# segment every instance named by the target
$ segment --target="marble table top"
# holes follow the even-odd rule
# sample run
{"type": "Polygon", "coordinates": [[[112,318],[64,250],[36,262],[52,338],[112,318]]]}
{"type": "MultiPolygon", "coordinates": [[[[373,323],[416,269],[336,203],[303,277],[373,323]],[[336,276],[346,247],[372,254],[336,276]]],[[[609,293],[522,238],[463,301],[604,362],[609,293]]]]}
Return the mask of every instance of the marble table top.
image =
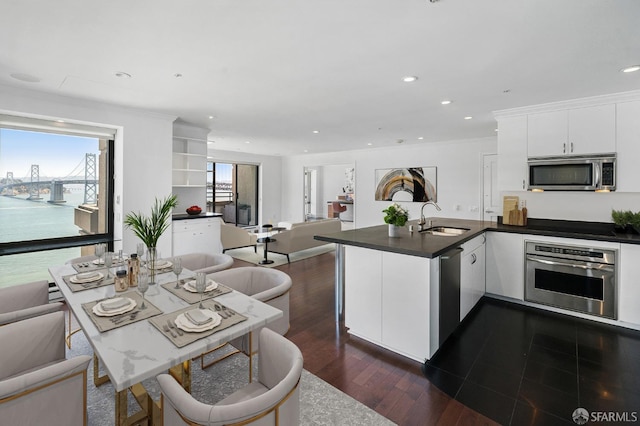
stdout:
{"type": "MultiPolygon", "coordinates": [[[[121,391],[135,384],[164,372],[183,361],[189,360],[228,341],[246,334],[283,316],[282,311],[234,290],[215,299],[249,319],[196,341],[179,349],[147,321],[141,321],[101,333],[81,306],[84,303],[115,296],[115,290],[113,285],[73,293],[61,277],[75,273],[72,265],[63,265],[49,268],[49,272],[57,284],[62,294],[114,386],[116,391],[121,391]]],[[[176,279],[173,273],[157,275],[157,284],[150,286],[144,297],[165,313],[172,312],[188,306],[188,303],[160,286],[176,279]]],[[[194,274],[185,270],[179,277],[183,278],[194,274]]]]}

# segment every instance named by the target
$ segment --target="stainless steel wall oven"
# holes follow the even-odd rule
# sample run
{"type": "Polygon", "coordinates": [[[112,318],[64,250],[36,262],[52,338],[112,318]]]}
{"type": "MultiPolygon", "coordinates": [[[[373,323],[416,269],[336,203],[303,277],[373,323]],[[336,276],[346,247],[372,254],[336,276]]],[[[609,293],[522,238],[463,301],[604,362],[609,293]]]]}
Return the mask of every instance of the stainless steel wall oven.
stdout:
{"type": "Polygon", "coordinates": [[[526,241],[526,259],[525,300],[613,319],[617,318],[616,274],[615,259],[617,255],[616,250],[567,246],[542,242],[526,241]]]}

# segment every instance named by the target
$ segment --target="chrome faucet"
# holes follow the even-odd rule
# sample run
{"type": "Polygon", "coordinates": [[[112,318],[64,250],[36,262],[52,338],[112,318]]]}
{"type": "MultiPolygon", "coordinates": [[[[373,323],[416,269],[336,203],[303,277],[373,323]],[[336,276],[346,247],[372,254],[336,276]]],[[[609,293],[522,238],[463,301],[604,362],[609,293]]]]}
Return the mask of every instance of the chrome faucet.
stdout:
{"type": "MultiPolygon", "coordinates": [[[[418,226],[419,230],[428,229],[424,227],[424,226],[426,222],[426,219],[423,212],[425,206],[430,204],[434,206],[435,207],[437,211],[441,211],[441,209],[435,202],[431,201],[426,201],[421,207],[420,218],[418,224],[418,226]]],[[[431,227],[431,222],[430,220],[429,227],[431,227]]]]}

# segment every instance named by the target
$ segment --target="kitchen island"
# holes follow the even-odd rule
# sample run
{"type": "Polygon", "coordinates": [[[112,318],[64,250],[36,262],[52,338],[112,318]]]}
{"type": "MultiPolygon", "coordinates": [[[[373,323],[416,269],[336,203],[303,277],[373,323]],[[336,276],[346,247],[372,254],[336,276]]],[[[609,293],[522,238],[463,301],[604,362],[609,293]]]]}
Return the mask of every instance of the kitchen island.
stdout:
{"type": "Polygon", "coordinates": [[[455,219],[431,218],[431,227],[444,226],[466,230],[461,235],[436,235],[418,232],[416,222],[409,222],[416,230],[410,233],[408,226],[401,229],[398,238],[389,238],[386,225],[350,230],[331,234],[314,236],[317,240],[336,243],[336,320],[339,321],[343,313],[346,326],[352,334],[420,362],[430,358],[444,340],[460,321],[461,288],[466,288],[466,284],[475,282],[467,273],[478,275],[476,282],[483,289],[474,291],[476,302],[484,291],[484,231],[493,224],[480,221],[455,219]],[[473,251],[481,245],[482,251],[478,271],[460,269],[460,253],[473,251]]]}

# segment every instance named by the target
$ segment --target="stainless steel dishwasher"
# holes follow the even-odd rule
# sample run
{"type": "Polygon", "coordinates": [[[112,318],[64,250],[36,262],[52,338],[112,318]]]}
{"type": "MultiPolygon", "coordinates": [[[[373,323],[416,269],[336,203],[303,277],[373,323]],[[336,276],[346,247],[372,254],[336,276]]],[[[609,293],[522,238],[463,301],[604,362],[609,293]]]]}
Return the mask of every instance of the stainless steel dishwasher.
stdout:
{"type": "Polygon", "coordinates": [[[456,248],[451,250],[440,256],[440,274],[439,327],[439,346],[448,338],[458,325],[460,321],[460,254],[464,251],[460,248],[456,248]]]}

